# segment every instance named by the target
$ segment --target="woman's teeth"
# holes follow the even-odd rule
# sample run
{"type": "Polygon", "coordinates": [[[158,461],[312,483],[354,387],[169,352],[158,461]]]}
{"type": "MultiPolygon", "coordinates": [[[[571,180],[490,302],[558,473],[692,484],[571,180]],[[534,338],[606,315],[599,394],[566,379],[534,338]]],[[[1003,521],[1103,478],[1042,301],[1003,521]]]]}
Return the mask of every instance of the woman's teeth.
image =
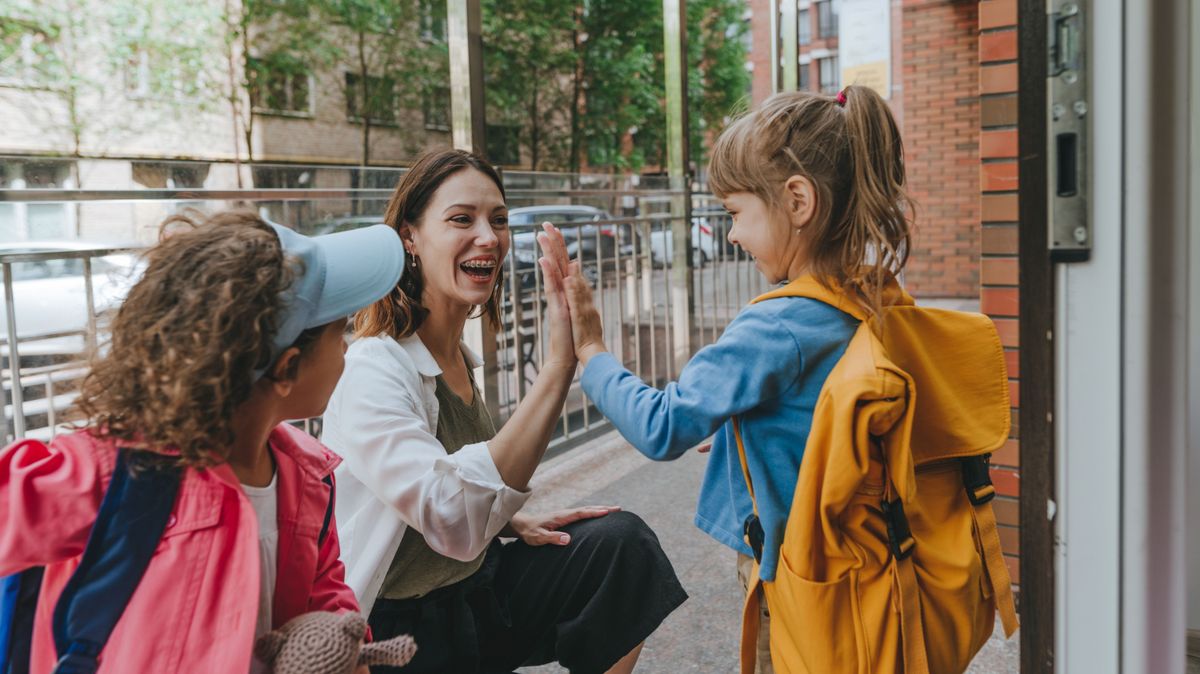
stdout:
{"type": "Polygon", "coordinates": [[[460,267],[465,273],[473,277],[483,279],[490,278],[496,267],[496,262],[493,260],[471,260],[461,264],[460,267]]]}

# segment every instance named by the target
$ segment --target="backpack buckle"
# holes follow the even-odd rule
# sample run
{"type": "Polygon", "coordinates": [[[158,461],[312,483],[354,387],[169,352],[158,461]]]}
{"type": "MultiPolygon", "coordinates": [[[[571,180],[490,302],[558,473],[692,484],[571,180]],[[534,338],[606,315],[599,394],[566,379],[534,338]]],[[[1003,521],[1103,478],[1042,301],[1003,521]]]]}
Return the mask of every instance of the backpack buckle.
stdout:
{"type": "Polygon", "coordinates": [[[984,455],[959,459],[962,472],[962,478],[970,502],[975,506],[987,504],[995,498],[996,492],[991,480],[989,468],[991,454],[984,455]]]}
{"type": "Polygon", "coordinates": [[[743,526],[744,540],[748,544],[752,551],[756,562],[761,563],[765,536],[761,523],[757,515],[751,514],[746,519],[743,526]]]}
{"type": "Polygon", "coordinates": [[[891,501],[881,501],[881,510],[885,522],[888,535],[888,545],[895,559],[902,560],[911,556],[915,547],[915,540],[912,536],[908,520],[904,512],[902,502],[898,499],[891,501]]]}

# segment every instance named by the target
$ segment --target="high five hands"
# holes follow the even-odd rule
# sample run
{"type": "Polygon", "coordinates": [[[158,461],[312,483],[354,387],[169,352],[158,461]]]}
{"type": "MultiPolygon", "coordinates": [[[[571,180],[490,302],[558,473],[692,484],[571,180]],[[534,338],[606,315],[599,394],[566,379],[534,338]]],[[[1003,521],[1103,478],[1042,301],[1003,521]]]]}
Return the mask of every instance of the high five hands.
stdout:
{"type": "Polygon", "coordinates": [[[583,275],[579,261],[571,261],[561,232],[549,223],[543,223],[543,231],[537,235],[544,256],[539,261],[546,280],[547,317],[551,324],[550,349],[552,359],[564,356],[562,352],[566,347],[565,341],[570,339],[572,354],[568,357],[578,359],[585,367],[590,358],[607,350],[604,344],[602,321],[594,303],[592,289],[583,275]]]}

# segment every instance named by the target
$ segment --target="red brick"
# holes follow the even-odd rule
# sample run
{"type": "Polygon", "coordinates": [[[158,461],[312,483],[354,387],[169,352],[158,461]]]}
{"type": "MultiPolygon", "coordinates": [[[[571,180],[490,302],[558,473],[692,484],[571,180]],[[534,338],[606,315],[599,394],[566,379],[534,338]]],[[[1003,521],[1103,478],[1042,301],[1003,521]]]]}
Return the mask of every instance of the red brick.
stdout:
{"type": "Polygon", "coordinates": [[[1014,222],[1018,220],[1018,196],[1014,194],[984,194],[981,198],[981,216],[983,222],[1014,222]]]}
{"type": "Polygon", "coordinates": [[[1019,529],[1015,527],[1001,525],[997,527],[1002,549],[1005,554],[1015,555],[1019,555],[1020,550],[1019,529]]]}
{"type": "Polygon", "coordinates": [[[1019,440],[1008,439],[1002,448],[996,451],[993,455],[991,461],[993,465],[1001,465],[1006,466],[1019,467],[1019,440]]]}
{"type": "Polygon", "coordinates": [[[1006,350],[1005,355],[1006,367],[1009,377],[1015,378],[1019,378],[1020,374],[1020,354],[1019,350],[1006,350]]]}
{"type": "Polygon", "coordinates": [[[1018,251],[1018,228],[1014,225],[1004,225],[1002,226],[984,226],[981,231],[982,251],[984,255],[1016,255],[1018,251]]]}
{"type": "Polygon", "coordinates": [[[1005,562],[1008,567],[1011,582],[1016,586],[1020,584],[1020,562],[1019,557],[1005,555],[1005,562]]]}
{"type": "Polygon", "coordinates": [[[998,494],[1006,496],[1019,497],[1020,487],[1020,480],[1019,471],[1013,469],[1000,467],[992,467],[990,471],[993,483],[998,494]]]}
{"type": "Polygon", "coordinates": [[[1019,315],[1019,290],[1015,288],[986,287],[981,290],[981,311],[992,316],[1008,316],[1015,317],[1019,315]]]}
{"type": "Polygon", "coordinates": [[[1010,407],[1020,407],[1020,385],[1018,380],[1009,380],[1010,407]]]}
{"type": "Polygon", "coordinates": [[[1017,22],[1017,5],[1016,0],[984,0],[979,3],[979,29],[984,30],[1014,26],[1017,22]]]}
{"type": "Polygon", "coordinates": [[[998,523],[1015,527],[1019,525],[1019,501],[1013,499],[1002,497],[998,497],[992,501],[993,509],[998,523]]]}
{"type": "Polygon", "coordinates": [[[1019,276],[1018,258],[1001,258],[989,257],[981,259],[981,283],[985,285],[1000,286],[1012,286],[1017,285],[1019,276]]]}
{"type": "Polygon", "coordinates": [[[992,33],[984,33],[979,36],[979,61],[982,63],[1013,60],[1017,59],[1017,31],[1003,31],[992,33]]]}
{"type": "Polygon", "coordinates": [[[983,65],[980,69],[980,94],[1014,93],[1018,91],[1018,69],[1016,63],[1007,63],[995,65],[983,65]]]}
{"type": "Polygon", "coordinates": [[[1019,347],[1019,320],[1010,318],[997,318],[992,320],[996,327],[1001,340],[1002,345],[1006,347],[1019,347]]]}
{"type": "Polygon", "coordinates": [[[980,156],[985,159],[1006,158],[1016,158],[1019,152],[1018,135],[1016,129],[1006,129],[1002,130],[985,130],[980,133],[980,156]]]}
{"type": "Polygon", "coordinates": [[[1018,189],[1019,179],[1018,164],[1014,161],[1004,161],[1002,162],[990,162],[981,164],[981,189],[986,192],[991,191],[1013,191],[1018,189]]]}

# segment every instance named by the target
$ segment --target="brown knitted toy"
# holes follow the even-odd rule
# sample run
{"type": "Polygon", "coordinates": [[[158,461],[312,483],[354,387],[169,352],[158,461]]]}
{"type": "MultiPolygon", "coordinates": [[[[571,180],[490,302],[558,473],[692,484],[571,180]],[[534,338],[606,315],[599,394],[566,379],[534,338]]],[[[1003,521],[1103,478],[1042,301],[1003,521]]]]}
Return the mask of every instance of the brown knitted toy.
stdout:
{"type": "Polygon", "coordinates": [[[259,638],[254,647],[255,656],[278,674],[352,674],[359,665],[377,665],[404,666],[410,661],[416,650],[415,641],[407,635],[364,645],[363,640],[367,630],[367,621],[358,613],[335,614],[326,612],[314,612],[297,616],[279,629],[268,633],[259,638]]]}

